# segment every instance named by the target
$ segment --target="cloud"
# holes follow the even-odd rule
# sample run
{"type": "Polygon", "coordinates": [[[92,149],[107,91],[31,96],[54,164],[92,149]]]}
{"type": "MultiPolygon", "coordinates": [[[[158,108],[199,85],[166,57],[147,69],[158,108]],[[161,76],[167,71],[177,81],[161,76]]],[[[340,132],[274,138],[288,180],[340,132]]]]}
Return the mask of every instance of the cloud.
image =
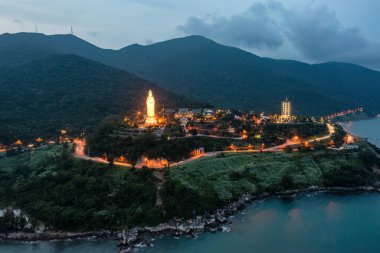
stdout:
{"type": "Polygon", "coordinates": [[[343,61],[355,63],[378,69],[380,68],[380,44],[377,42],[370,41],[364,36],[359,28],[355,27],[345,27],[338,19],[335,12],[331,11],[325,5],[312,5],[300,10],[289,10],[282,7],[281,11],[283,19],[283,28],[288,38],[297,50],[307,59],[318,61],[343,61]]]}
{"type": "Polygon", "coordinates": [[[18,24],[23,27],[24,26],[24,22],[21,20],[17,18],[18,19],[14,19],[13,22],[14,23],[18,24]]]}
{"type": "Polygon", "coordinates": [[[354,51],[356,55],[360,51],[368,47],[369,43],[358,28],[347,28],[342,25],[337,18],[335,13],[331,11],[325,6],[310,6],[300,11],[288,10],[281,8],[284,25],[283,29],[285,30],[288,38],[301,53],[306,57],[310,59],[321,60],[328,60],[345,58],[350,57],[354,51]]]}
{"type": "Polygon", "coordinates": [[[281,46],[283,42],[283,36],[281,30],[276,22],[268,14],[268,7],[263,4],[259,3],[254,5],[246,11],[240,14],[229,17],[212,16],[210,15],[204,18],[190,17],[185,24],[178,27],[178,30],[186,34],[191,34],[202,35],[217,40],[226,44],[251,48],[277,48],[281,46]]]}
{"type": "Polygon", "coordinates": [[[380,69],[380,43],[367,40],[358,27],[345,27],[338,19],[335,12],[331,11],[327,6],[318,4],[310,3],[304,7],[293,8],[291,9],[284,7],[279,1],[271,1],[264,3],[256,3],[242,13],[228,17],[214,16],[209,16],[205,18],[189,17],[186,23],[178,27],[178,30],[187,35],[194,34],[206,36],[221,43],[254,50],[269,50],[277,52],[281,52],[281,50],[287,50],[284,44],[289,44],[302,56],[303,60],[314,62],[329,61],[344,61],[361,64],[370,67],[380,69]]]}

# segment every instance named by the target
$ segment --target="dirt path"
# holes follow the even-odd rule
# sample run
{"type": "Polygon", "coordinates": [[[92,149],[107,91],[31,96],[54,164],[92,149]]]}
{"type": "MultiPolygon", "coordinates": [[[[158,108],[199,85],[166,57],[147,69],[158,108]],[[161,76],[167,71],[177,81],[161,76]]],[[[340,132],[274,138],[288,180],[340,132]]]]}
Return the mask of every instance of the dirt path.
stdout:
{"type": "Polygon", "coordinates": [[[157,207],[161,207],[162,205],[161,190],[163,187],[164,182],[165,184],[165,178],[164,173],[166,172],[162,171],[158,171],[157,170],[153,171],[153,176],[159,181],[156,184],[156,189],[157,187],[156,194],[156,201],[155,206],[157,207]]]}

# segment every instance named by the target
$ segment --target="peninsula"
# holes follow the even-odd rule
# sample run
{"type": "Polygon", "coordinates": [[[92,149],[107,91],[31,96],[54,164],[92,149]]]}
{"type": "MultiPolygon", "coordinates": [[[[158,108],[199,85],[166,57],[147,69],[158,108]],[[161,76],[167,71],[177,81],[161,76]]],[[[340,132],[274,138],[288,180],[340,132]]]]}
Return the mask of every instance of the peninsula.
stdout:
{"type": "Polygon", "coordinates": [[[202,108],[157,109],[153,91],[149,90],[146,102],[146,110],[136,111],[121,117],[112,116],[106,119],[91,132],[75,134],[62,129],[55,140],[44,140],[38,137],[32,145],[19,140],[10,145],[1,147],[8,156],[0,159],[0,204],[4,208],[0,217],[1,238],[8,240],[35,240],[92,236],[112,236],[119,238],[121,249],[129,251],[138,243],[150,244],[150,239],[161,232],[174,235],[191,234],[202,231],[215,232],[228,221],[228,217],[249,202],[261,198],[276,195],[290,195],[306,191],[329,190],[333,191],[362,190],[376,191],[379,180],[380,156],[379,149],[362,139],[347,133],[328,118],[318,119],[293,115],[291,102],[287,99],[280,103],[281,114],[260,114],[224,109],[202,108]]]}

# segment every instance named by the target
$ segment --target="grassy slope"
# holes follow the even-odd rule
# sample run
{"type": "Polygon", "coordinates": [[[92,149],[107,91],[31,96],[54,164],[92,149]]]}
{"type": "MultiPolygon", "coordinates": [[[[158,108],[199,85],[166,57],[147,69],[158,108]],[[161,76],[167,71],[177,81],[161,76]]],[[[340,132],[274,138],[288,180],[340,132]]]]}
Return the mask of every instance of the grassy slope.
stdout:
{"type": "Polygon", "coordinates": [[[372,185],[377,177],[372,171],[373,162],[380,164],[379,160],[367,160],[368,152],[337,154],[329,154],[324,152],[305,154],[300,153],[288,154],[284,153],[266,154],[233,154],[223,157],[205,158],[183,166],[168,172],[163,194],[166,210],[169,214],[174,216],[179,214],[191,216],[194,212],[202,212],[230,202],[245,193],[258,194],[264,192],[274,192],[292,189],[300,189],[312,186],[353,186],[372,185]]]}
{"type": "Polygon", "coordinates": [[[293,177],[296,184],[317,185],[321,183],[321,173],[319,168],[309,156],[302,156],[280,153],[274,154],[232,154],[217,158],[205,158],[183,166],[179,169],[170,171],[169,177],[179,181],[186,187],[196,190],[201,189],[202,180],[206,180],[212,182],[216,189],[220,198],[224,200],[230,200],[232,197],[245,192],[255,193],[257,190],[257,186],[261,187],[265,189],[269,187],[280,183],[284,175],[289,175],[293,177]],[[243,176],[251,174],[253,177],[243,176]]]}
{"type": "Polygon", "coordinates": [[[177,169],[171,170],[169,174],[170,179],[178,181],[186,187],[195,191],[202,191],[202,185],[207,181],[212,182],[214,186],[219,198],[225,200],[231,199],[233,193],[239,194],[240,192],[245,191],[253,192],[257,189],[254,184],[248,180],[245,179],[233,181],[230,178],[230,174],[234,172],[239,172],[244,170],[245,166],[250,164],[254,161],[254,157],[249,155],[232,155],[225,158],[205,158],[195,161],[177,169]]]}
{"type": "Polygon", "coordinates": [[[33,152],[22,153],[22,154],[5,158],[4,159],[0,159],[0,168],[8,172],[12,172],[13,171],[19,166],[23,164],[29,164],[34,167],[39,167],[41,163],[42,162],[43,162],[47,159],[51,159],[56,156],[62,151],[62,147],[57,145],[53,145],[55,146],[44,146],[37,149],[33,152]]]}

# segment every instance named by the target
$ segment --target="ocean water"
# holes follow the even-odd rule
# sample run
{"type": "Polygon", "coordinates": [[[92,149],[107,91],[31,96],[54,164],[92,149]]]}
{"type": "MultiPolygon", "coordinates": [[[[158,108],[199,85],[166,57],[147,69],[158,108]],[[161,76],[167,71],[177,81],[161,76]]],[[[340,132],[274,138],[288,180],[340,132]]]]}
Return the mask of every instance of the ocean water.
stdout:
{"type": "Polygon", "coordinates": [[[244,214],[234,217],[230,233],[202,234],[196,240],[188,238],[175,239],[169,238],[160,239],[154,242],[154,247],[141,250],[140,252],[169,253],[179,252],[184,253],[207,253],[211,252],[226,253],[234,252],[239,253],[250,253],[254,252],[267,253],[315,253],[319,252],[328,253],[338,252],[353,253],[362,252],[371,253],[380,252],[380,215],[380,194],[361,194],[347,195],[318,194],[310,196],[298,197],[290,201],[277,198],[264,201],[247,209],[244,214]]]}
{"type": "Polygon", "coordinates": [[[380,147],[380,117],[377,117],[377,118],[369,120],[365,120],[348,122],[342,123],[342,126],[348,131],[359,136],[366,138],[368,138],[369,141],[374,144],[378,147],[380,147]]]}

